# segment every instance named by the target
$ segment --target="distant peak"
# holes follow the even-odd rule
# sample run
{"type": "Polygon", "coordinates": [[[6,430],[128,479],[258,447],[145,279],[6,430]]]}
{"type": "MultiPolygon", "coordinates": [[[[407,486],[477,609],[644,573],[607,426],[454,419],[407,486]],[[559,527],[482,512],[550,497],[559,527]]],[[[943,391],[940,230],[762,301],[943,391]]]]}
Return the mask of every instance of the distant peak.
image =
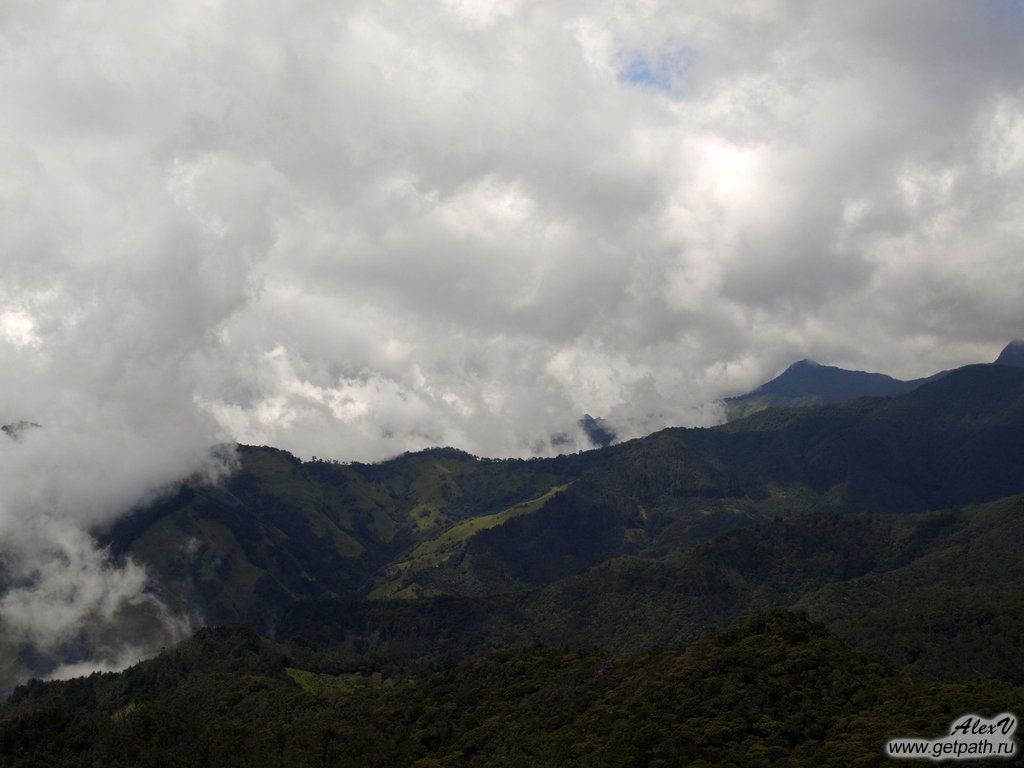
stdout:
{"type": "Polygon", "coordinates": [[[776,379],[788,379],[794,376],[805,377],[810,376],[815,377],[823,373],[827,373],[831,370],[838,370],[810,359],[802,359],[790,364],[776,379]]]}
{"type": "Polygon", "coordinates": [[[1007,344],[995,361],[996,364],[1020,367],[1024,367],[1024,340],[1020,339],[1016,339],[1007,344]]]}
{"type": "Polygon", "coordinates": [[[587,413],[577,423],[590,441],[595,447],[606,447],[615,441],[618,437],[616,433],[607,423],[603,418],[596,418],[587,413]]]}
{"type": "Polygon", "coordinates": [[[17,422],[0,426],[0,432],[14,439],[20,439],[23,433],[31,429],[40,428],[41,425],[28,421],[22,420],[17,422]]]}

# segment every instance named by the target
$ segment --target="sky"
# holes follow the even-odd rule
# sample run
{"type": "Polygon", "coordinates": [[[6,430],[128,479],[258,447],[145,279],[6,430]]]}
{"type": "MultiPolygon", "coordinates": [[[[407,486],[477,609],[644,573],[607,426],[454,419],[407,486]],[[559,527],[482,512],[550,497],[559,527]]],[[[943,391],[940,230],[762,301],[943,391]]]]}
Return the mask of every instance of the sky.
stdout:
{"type": "Polygon", "coordinates": [[[528,456],[589,447],[580,417],[600,416],[624,438],[672,425],[709,425],[721,418],[716,399],[751,389],[800,357],[907,378],[993,357],[1024,330],[1024,14],[1011,0],[807,2],[624,2],[252,0],[79,1],[1,0],[0,25],[0,423],[28,420],[43,426],[0,444],[0,561],[19,588],[0,598],[0,620],[41,637],[66,636],[88,616],[113,615],[145,579],[129,569],[112,570],[86,534],[184,475],[230,470],[230,458],[210,448],[231,441],[276,445],[304,457],[375,460],[434,445],[452,445],[482,456],[528,456]],[[33,604],[40,597],[71,607],[41,628],[33,604]]]}

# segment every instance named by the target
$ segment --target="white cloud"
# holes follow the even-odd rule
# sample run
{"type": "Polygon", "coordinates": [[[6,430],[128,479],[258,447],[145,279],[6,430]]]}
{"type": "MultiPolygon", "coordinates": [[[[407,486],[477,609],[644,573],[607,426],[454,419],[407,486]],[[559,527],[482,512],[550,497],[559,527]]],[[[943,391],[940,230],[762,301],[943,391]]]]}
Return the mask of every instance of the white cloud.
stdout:
{"type": "Polygon", "coordinates": [[[0,312],[0,337],[19,348],[30,346],[38,346],[40,340],[35,331],[35,322],[29,314],[16,309],[0,312]]]}

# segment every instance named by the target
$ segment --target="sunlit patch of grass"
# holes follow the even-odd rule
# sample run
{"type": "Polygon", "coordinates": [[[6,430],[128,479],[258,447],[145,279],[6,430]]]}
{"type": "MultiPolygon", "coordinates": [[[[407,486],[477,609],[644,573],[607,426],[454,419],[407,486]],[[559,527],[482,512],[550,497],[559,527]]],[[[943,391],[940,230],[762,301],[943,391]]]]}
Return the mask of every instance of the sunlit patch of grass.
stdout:
{"type": "Polygon", "coordinates": [[[408,559],[392,566],[383,574],[383,581],[369,594],[372,599],[421,596],[421,592],[409,580],[422,570],[440,565],[460,551],[471,538],[483,531],[502,525],[515,518],[537,512],[558,493],[566,489],[569,484],[563,484],[551,488],[541,496],[518,503],[496,513],[474,517],[456,524],[438,536],[420,544],[413,550],[408,559]]]}
{"type": "Polygon", "coordinates": [[[366,686],[383,684],[378,672],[375,676],[366,676],[358,674],[350,674],[330,675],[290,667],[285,670],[286,674],[306,692],[316,696],[343,695],[349,695],[366,686]]]}

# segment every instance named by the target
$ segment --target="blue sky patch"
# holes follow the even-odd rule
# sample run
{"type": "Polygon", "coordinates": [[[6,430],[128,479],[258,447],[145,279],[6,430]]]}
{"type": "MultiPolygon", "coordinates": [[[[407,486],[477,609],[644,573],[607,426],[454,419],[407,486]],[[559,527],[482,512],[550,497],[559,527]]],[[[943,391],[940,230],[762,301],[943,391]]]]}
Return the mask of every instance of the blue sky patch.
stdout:
{"type": "Polygon", "coordinates": [[[619,81],[628,84],[656,89],[671,94],[678,80],[684,76],[693,63],[694,52],[685,45],[653,51],[622,51],[617,56],[619,67],[619,81]]]}

